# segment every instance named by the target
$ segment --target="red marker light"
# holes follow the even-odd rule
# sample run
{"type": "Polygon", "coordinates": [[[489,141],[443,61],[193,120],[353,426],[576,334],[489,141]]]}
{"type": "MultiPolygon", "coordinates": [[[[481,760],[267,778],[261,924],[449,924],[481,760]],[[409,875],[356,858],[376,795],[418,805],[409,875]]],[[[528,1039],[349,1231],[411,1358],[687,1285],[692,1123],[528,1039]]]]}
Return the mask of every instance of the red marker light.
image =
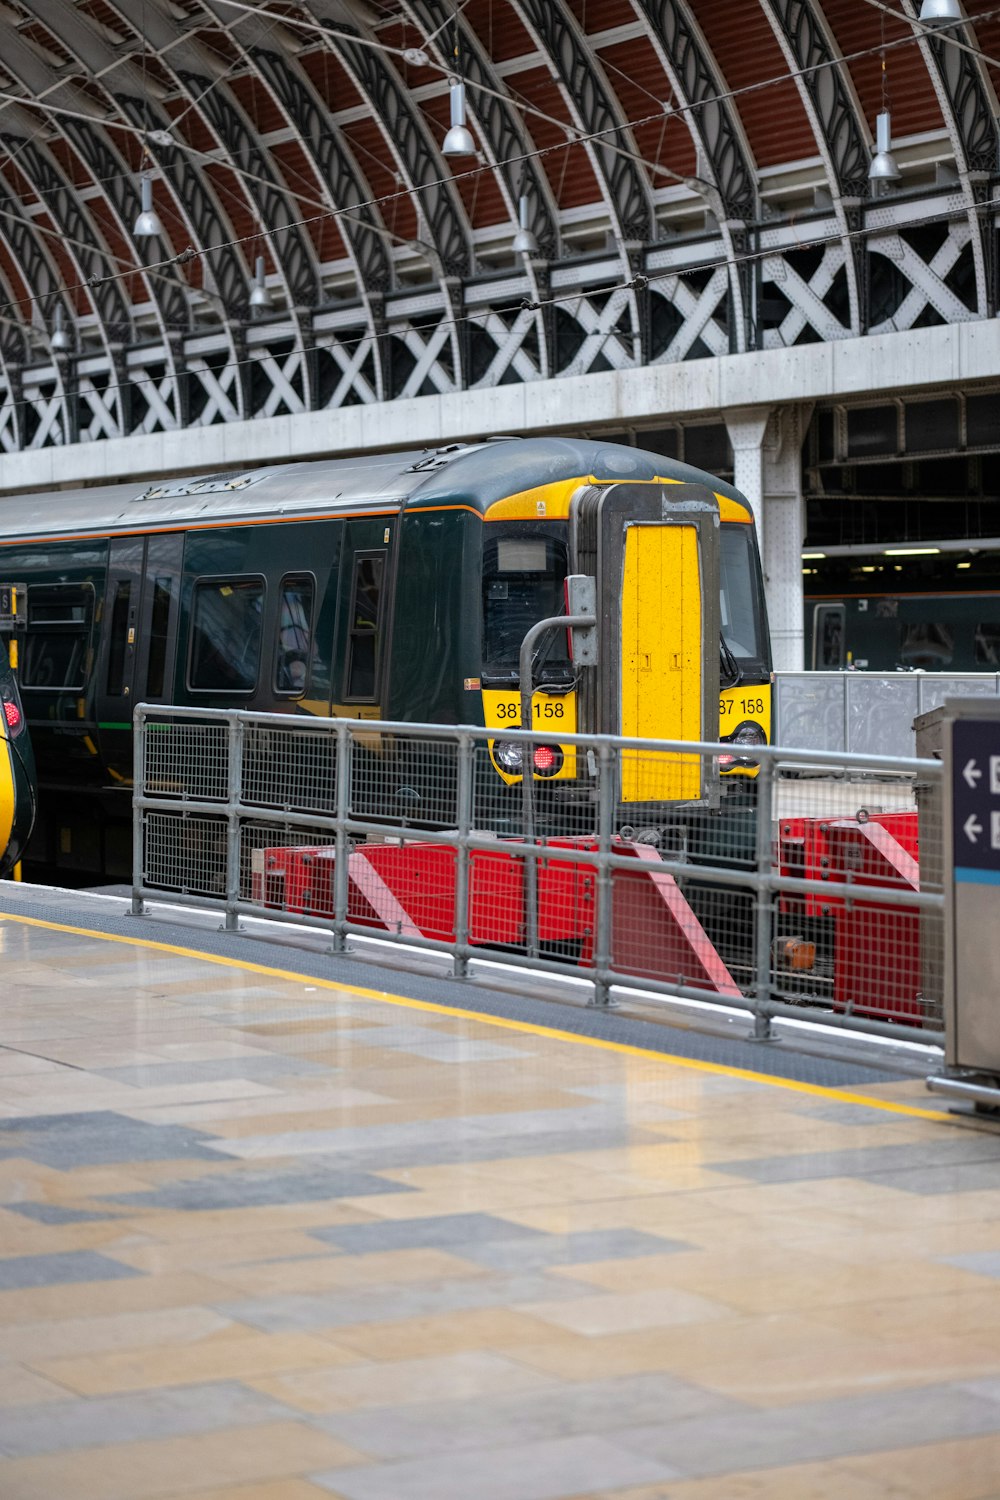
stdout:
{"type": "Polygon", "coordinates": [[[6,723],[13,735],[20,731],[23,721],[23,717],[19,706],[13,700],[5,700],[3,706],[6,723]]]}
{"type": "Polygon", "coordinates": [[[534,748],[532,759],[535,772],[542,776],[550,776],[555,774],[560,770],[563,760],[562,752],[558,748],[547,745],[539,745],[534,748]]]}

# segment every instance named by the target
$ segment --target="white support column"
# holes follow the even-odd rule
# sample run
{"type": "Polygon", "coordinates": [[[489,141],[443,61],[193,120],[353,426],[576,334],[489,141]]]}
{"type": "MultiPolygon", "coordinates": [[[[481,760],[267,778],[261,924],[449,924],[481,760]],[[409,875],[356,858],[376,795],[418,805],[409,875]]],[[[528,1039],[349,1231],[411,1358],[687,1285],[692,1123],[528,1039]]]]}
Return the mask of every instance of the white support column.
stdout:
{"type": "Polygon", "coordinates": [[[765,519],[764,510],[764,437],[773,408],[767,407],[739,407],[724,413],[734,456],[734,484],[750,503],[756,524],[759,543],[763,556],[765,519]]]}
{"type": "Polygon", "coordinates": [[[738,408],[724,414],[734,451],[734,484],[745,494],[754,511],[762,559],[775,670],[802,670],[804,629],[801,560],[805,523],[801,479],[801,448],[812,410],[811,404],[776,407],[738,408]]]}

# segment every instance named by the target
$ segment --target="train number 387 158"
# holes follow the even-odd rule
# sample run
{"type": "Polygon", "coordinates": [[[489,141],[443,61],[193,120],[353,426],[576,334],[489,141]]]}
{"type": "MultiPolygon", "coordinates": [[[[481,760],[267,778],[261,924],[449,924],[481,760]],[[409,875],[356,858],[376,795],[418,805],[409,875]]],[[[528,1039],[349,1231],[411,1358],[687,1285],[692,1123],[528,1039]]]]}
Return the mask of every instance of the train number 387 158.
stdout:
{"type": "MultiPolygon", "coordinates": [[[[534,719],[562,719],[565,715],[564,706],[561,701],[548,700],[544,702],[534,702],[533,707],[534,719]]],[[[511,722],[520,719],[520,705],[517,701],[507,702],[500,701],[496,707],[496,715],[498,720],[511,722]]]]}
{"type": "Polygon", "coordinates": [[[719,706],[720,718],[729,718],[733,717],[738,707],[741,716],[755,715],[762,716],[766,712],[763,698],[742,697],[740,698],[721,698],[719,706]]]}

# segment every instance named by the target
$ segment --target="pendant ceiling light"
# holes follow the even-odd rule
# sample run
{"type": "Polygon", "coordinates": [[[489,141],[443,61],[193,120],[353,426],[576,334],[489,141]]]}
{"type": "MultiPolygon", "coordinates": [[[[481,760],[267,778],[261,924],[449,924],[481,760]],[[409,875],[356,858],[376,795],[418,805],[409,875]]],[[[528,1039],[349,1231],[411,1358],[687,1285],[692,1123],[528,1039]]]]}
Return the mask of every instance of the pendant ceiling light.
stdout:
{"type": "Polygon", "coordinates": [[[515,254],[526,256],[537,254],[538,250],[538,244],[536,236],[530,227],[529,208],[528,196],[522,193],[519,199],[519,227],[513,239],[512,248],[515,254]]]}
{"type": "Polygon", "coordinates": [[[452,77],[450,85],[451,126],[443,142],[442,151],[445,156],[467,156],[475,153],[475,145],[471,134],[466,125],[465,102],[465,84],[460,80],[452,77]]]}
{"type": "Polygon", "coordinates": [[[50,339],[50,348],[55,353],[64,353],[72,350],[72,338],[65,326],[64,310],[61,303],[55,307],[53,330],[50,339]]]}
{"type": "Polygon", "coordinates": [[[935,25],[961,22],[963,19],[958,0],[923,0],[918,18],[920,22],[926,25],[935,25]]]}
{"type": "Polygon", "coordinates": [[[265,283],[265,262],[263,256],[257,256],[255,266],[255,276],[250,295],[249,302],[251,309],[265,311],[272,307],[272,299],[271,294],[265,283]]]}
{"type": "Polygon", "coordinates": [[[886,109],[878,114],[876,126],[876,152],[872,159],[869,171],[869,180],[873,182],[893,183],[901,180],[901,174],[891,149],[891,113],[886,109]]]}
{"type": "Polygon", "coordinates": [[[135,223],[133,234],[135,238],[157,238],[163,236],[163,227],[152,201],[152,181],[149,173],[143,173],[141,180],[141,211],[135,223]]]}

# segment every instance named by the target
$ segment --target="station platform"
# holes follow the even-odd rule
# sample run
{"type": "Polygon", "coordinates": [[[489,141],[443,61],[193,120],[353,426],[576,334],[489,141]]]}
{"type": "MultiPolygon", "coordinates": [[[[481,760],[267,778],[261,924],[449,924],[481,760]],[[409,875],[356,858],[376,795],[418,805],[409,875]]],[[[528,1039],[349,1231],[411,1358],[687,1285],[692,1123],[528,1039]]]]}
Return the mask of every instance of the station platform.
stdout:
{"type": "Polygon", "coordinates": [[[132,918],[126,900],[3,884],[0,896],[0,1495],[5,1500],[656,1500],[986,1500],[1000,1491],[1000,1135],[934,1105],[915,1049],[784,1031],[777,1045],[747,1041],[747,1019],[590,1011],[564,994],[547,1000],[486,978],[453,982],[431,961],[413,970],[325,953],[319,935],[218,932],[218,919],[163,910],[132,918]]]}

